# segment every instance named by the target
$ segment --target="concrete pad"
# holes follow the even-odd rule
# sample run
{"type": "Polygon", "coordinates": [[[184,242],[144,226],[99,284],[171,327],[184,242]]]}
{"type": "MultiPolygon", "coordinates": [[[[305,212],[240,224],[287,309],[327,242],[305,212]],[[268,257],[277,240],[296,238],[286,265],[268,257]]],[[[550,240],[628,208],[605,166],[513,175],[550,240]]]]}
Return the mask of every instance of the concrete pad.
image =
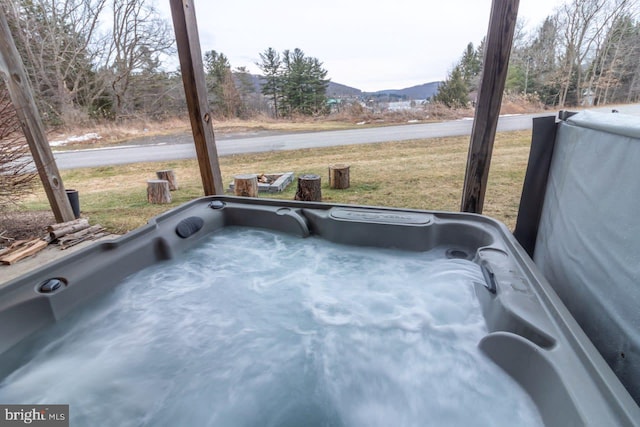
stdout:
{"type": "Polygon", "coordinates": [[[118,235],[109,235],[98,239],[86,241],[64,250],[59,249],[58,245],[51,244],[39,252],[12,265],[4,265],[0,264],[0,287],[4,284],[31,271],[78,251],[99,241],[112,240],[120,236],[118,235]]]}

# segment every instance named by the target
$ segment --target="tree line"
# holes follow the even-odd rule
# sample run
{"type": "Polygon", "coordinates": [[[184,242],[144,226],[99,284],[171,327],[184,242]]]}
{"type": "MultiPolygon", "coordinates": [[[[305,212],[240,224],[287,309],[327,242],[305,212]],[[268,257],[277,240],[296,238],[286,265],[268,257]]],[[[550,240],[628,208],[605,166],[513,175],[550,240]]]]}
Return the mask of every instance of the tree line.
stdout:
{"type": "MultiPolygon", "coordinates": [[[[40,114],[48,125],[78,124],[91,119],[116,120],[135,118],[159,119],[184,113],[186,106],[180,73],[165,71],[161,62],[175,52],[173,33],[168,23],[154,8],[151,0],[0,0],[0,7],[4,13],[35,93],[40,114]]],[[[259,112],[270,111],[277,116],[288,116],[296,114],[321,114],[326,107],[327,72],[317,58],[307,57],[301,49],[287,50],[280,54],[270,48],[265,53],[270,61],[263,86],[256,84],[252,75],[243,66],[232,70],[226,55],[215,51],[206,52],[203,58],[212,109],[215,116],[247,118],[259,112]]],[[[263,61],[259,66],[268,67],[263,61]]]]}
{"type": "Polygon", "coordinates": [[[144,109],[154,115],[160,115],[173,108],[177,90],[181,89],[179,76],[161,71],[161,59],[172,52],[174,40],[170,26],[159,15],[148,0],[0,0],[0,5],[5,15],[35,92],[39,109],[45,121],[50,124],[76,123],[87,118],[101,118],[112,119],[131,116],[144,109]]]}
{"type": "MultiPolygon", "coordinates": [[[[167,71],[162,62],[175,53],[173,33],[168,23],[153,7],[152,0],[0,0],[0,6],[6,17],[35,92],[37,104],[47,125],[74,124],[93,119],[120,120],[138,117],[156,119],[182,114],[187,110],[179,71],[167,71]]],[[[567,0],[529,34],[519,25],[511,55],[506,90],[537,100],[554,107],[640,101],[640,25],[638,18],[640,0],[567,0]]],[[[307,55],[300,49],[279,51],[269,48],[259,54],[257,65],[263,76],[254,76],[244,67],[233,68],[224,54],[213,50],[205,53],[203,60],[212,110],[216,116],[247,118],[265,112],[277,117],[326,114],[327,71],[319,59],[307,55]]],[[[434,98],[449,107],[460,107],[469,105],[469,94],[477,90],[482,69],[483,43],[476,46],[469,44],[434,98]]]]}
{"type": "MultiPolygon", "coordinates": [[[[568,0],[551,14],[531,34],[524,31],[522,22],[518,24],[511,54],[505,90],[541,101],[545,105],[561,108],[568,106],[586,106],[611,103],[627,103],[640,101],[640,24],[638,17],[640,10],[640,0],[568,0]]],[[[483,42],[475,49],[470,43],[441,86],[434,99],[450,107],[466,106],[469,101],[469,93],[478,89],[478,76],[481,71],[483,52],[483,42]]]]}
{"type": "Polygon", "coordinates": [[[302,49],[284,50],[281,54],[273,48],[269,48],[259,55],[261,61],[256,64],[263,73],[257,83],[245,67],[239,67],[232,71],[231,65],[225,55],[214,50],[205,53],[204,60],[209,98],[213,109],[220,116],[245,118],[258,111],[264,111],[265,105],[275,117],[289,117],[295,115],[315,115],[327,113],[327,103],[326,92],[329,81],[326,77],[327,71],[317,58],[306,56],[302,49]]]}

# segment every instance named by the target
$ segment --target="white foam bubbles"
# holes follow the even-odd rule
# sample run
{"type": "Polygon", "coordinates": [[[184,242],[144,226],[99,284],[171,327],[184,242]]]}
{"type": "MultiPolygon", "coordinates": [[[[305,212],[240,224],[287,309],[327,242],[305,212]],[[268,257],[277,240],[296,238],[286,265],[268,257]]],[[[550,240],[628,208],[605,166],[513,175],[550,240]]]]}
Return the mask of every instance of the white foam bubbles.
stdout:
{"type": "Polygon", "coordinates": [[[221,231],[180,259],[156,265],[132,276],[108,295],[32,339],[25,348],[25,363],[0,384],[0,402],[61,403],[71,404],[72,425],[95,425],[96,418],[109,425],[202,425],[317,426],[540,425],[540,418],[528,396],[502,371],[479,352],[476,344],[487,333],[472,282],[484,280],[478,266],[468,261],[446,259],[441,251],[417,253],[337,245],[315,238],[304,239],[266,231],[236,228],[221,231]]]}

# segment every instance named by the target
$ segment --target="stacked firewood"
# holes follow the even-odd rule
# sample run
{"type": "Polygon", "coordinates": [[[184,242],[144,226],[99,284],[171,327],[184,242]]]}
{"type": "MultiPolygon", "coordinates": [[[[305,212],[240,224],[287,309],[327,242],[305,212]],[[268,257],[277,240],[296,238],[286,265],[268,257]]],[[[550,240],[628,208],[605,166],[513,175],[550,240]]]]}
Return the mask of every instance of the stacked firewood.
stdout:
{"type": "Polygon", "coordinates": [[[50,244],[55,244],[62,250],[63,250],[88,240],[93,240],[108,235],[102,226],[98,225],[90,226],[87,218],[82,218],[71,221],[48,226],[46,235],[32,239],[15,241],[11,243],[6,247],[0,250],[0,263],[7,265],[13,264],[42,250],[50,244]]]}
{"type": "Polygon", "coordinates": [[[63,250],[87,240],[93,240],[108,235],[108,234],[102,226],[98,225],[90,226],[88,220],[84,218],[81,218],[73,221],[51,225],[47,229],[50,240],[55,243],[63,250]]]}

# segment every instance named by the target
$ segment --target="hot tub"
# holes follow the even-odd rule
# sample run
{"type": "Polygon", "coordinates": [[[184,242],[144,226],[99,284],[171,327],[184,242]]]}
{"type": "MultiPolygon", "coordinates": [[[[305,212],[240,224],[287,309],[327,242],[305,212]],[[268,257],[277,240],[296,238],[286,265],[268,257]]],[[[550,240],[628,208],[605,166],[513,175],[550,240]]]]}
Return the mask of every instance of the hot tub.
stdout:
{"type": "MultiPolygon", "coordinates": [[[[439,393],[440,387],[410,396],[395,387],[397,375],[407,375],[409,383],[428,386],[434,360],[462,358],[473,367],[479,359],[461,354],[457,347],[438,341],[423,354],[410,352],[444,330],[454,337],[468,335],[469,327],[452,318],[445,327],[428,314],[412,312],[405,318],[394,312],[399,306],[412,308],[422,296],[410,293],[413,288],[429,287],[433,279],[423,275],[422,264],[445,260],[470,284],[465,290],[442,287],[440,292],[451,295],[444,317],[459,310],[461,317],[470,317],[456,299],[478,307],[483,336],[473,335],[474,347],[500,372],[478,367],[489,377],[503,375],[530,399],[536,414],[545,425],[640,425],[640,410],[511,234],[498,222],[480,215],[224,197],[206,197],[189,202],[151,220],[147,225],[111,242],[99,243],[4,285],[0,290],[0,402],[16,404],[70,404],[72,425],[90,425],[93,413],[86,407],[102,405],[107,424],[129,425],[355,425],[441,425],[445,422],[485,425],[484,415],[463,421],[454,417],[474,402],[509,417],[510,392],[477,391],[477,397],[465,388],[439,393]],[[299,370],[269,377],[289,385],[274,392],[263,373],[279,369],[278,362],[265,366],[262,351],[253,346],[263,341],[268,348],[281,345],[268,342],[271,325],[287,320],[290,307],[332,329],[313,330],[304,320],[282,328],[293,346],[273,350],[279,355],[292,351],[299,370]],[[269,263],[274,256],[285,256],[267,277],[251,260],[236,265],[229,292],[237,292],[225,300],[225,290],[215,286],[218,272],[244,252],[240,246],[233,255],[224,244],[245,233],[258,238],[264,248],[246,248],[269,263]],[[214,282],[209,298],[188,296],[191,284],[179,284],[174,271],[180,261],[198,255],[199,262],[186,268],[214,282]],[[92,394],[90,383],[80,397],[69,398],[63,380],[76,375],[86,379],[98,371],[100,393],[118,397],[112,402],[83,400],[92,394]],[[163,312],[176,308],[179,322],[176,351],[146,343],[148,334],[164,331],[163,312]],[[214,353],[202,340],[187,341],[187,332],[207,329],[211,335],[226,329],[233,335],[249,337],[240,349],[223,339],[214,353]],[[130,360],[129,346],[140,346],[148,359],[132,366],[138,378],[130,383],[113,375],[115,359],[130,360]],[[330,277],[324,293],[318,293],[305,271],[312,264],[322,272],[354,264],[330,277]],[[115,330],[126,334],[125,345],[101,361],[101,338],[115,330]],[[337,343],[335,352],[349,367],[337,368],[316,345],[321,334],[325,342],[337,343]],[[234,366],[222,368],[219,357],[232,355],[246,365],[233,386],[223,380],[234,373],[234,366]],[[372,312],[363,316],[360,303],[341,307],[335,302],[344,291],[348,302],[371,301],[372,312]],[[137,414],[120,417],[117,408],[137,400],[145,410],[137,414]],[[96,348],[84,348],[67,332],[74,329],[94,340],[96,348]],[[134,317],[163,300],[164,305],[150,327],[147,317],[134,317]],[[424,419],[407,419],[394,413],[396,400],[424,419]],[[377,376],[392,359],[412,368],[377,376]],[[284,289],[289,302],[268,306],[274,289],[284,289]],[[390,334],[408,345],[405,350],[383,349],[390,334]],[[110,304],[133,320],[112,323],[110,304]],[[180,362],[184,352],[206,359],[199,365],[180,362]],[[172,360],[166,375],[158,374],[154,360],[172,360]],[[189,373],[194,378],[166,386],[165,378],[189,373]],[[242,380],[260,385],[250,397],[240,388],[242,380]],[[220,401],[245,404],[239,412],[226,412],[220,401]],[[196,305],[210,310],[204,319],[191,318],[196,305]],[[234,317],[259,319],[257,326],[241,326],[234,317]],[[134,302],[127,288],[142,287],[145,294],[134,302]],[[251,274],[246,290],[234,290],[233,284],[251,274]],[[205,245],[215,254],[219,244],[222,259],[197,252],[205,245]],[[385,285],[395,280],[401,292],[394,296],[385,285]],[[90,354],[88,359],[76,359],[75,345],[90,354]],[[387,260],[409,264],[393,264],[381,273],[377,267],[387,260]],[[376,332],[372,334],[360,329],[364,317],[376,332]],[[349,375],[363,364],[367,363],[362,377],[349,375]],[[375,354],[360,354],[360,349],[374,344],[375,354]],[[364,377],[375,379],[363,389],[357,382],[364,377]],[[318,392],[337,389],[337,399],[318,392]],[[404,279],[405,271],[417,272],[417,279],[404,279]],[[365,258],[341,256],[362,250],[365,258]],[[257,299],[244,301],[240,296],[253,292],[257,299]],[[56,377],[62,363],[70,372],[56,377]],[[296,242],[314,242],[298,251],[296,242]],[[167,265],[167,271],[140,274],[167,265]],[[353,292],[350,287],[356,280],[363,285],[353,292]],[[55,360],[53,367],[42,368],[49,358],[55,360]],[[293,282],[302,282],[301,288],[288,289],[293,282]],[[138,277],[143,284],[134,285],[130,277],[138,277]],[[171,405],[180,395],[184,399],[180,405],[171,405]],[[253,333],[266,324],[264,335],[253,333]],[[216,305],[233,305],[221,312],[216,305]],[[311,379],[299,383],[298,375],[311,379]],[[40,376],[29,376],[41,369],[40,376]]],[[[446,379],[458,366],[439,369],[445,383],[459,383],[446,379]]],[[[513,418],[489,423],[513,425],[513,418]]],[[[418,304],[428,309],[430,295],[418,304]]],[[[464,373],[461,384],[476,373],[464,373]]]]}

